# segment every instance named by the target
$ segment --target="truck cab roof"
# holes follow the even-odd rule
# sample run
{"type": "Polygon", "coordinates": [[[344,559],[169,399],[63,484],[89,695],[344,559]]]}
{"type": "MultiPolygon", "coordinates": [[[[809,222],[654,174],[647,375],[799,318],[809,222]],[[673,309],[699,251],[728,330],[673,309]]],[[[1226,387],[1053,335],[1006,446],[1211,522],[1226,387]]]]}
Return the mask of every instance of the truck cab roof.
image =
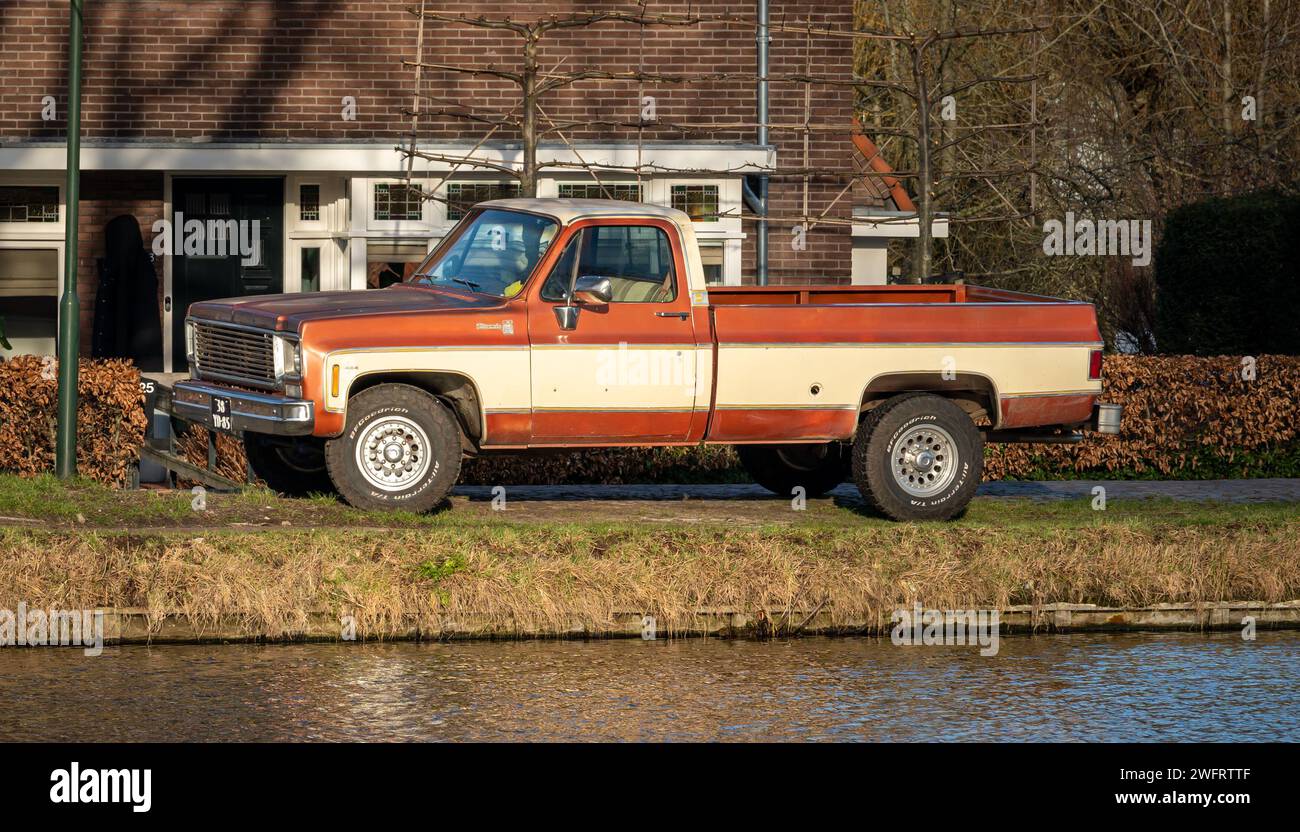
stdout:
{"type": "Polygon", "coordinates": [[[553,216],[565,226],[580,219],[614,217],[658,218],[670,220],[679,226],[689,226],[691,221],[688,215],[680,210],[656,205],[617,200],[544,198],[506,198],[479,203],[476,207],[533,212],[553,216]]]}

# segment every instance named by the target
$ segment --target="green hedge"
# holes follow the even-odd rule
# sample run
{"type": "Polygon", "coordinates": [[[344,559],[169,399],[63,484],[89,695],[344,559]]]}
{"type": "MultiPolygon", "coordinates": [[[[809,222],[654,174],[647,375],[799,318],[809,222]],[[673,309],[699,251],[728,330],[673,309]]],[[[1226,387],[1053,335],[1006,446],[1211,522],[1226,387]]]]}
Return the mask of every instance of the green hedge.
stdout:
{"type": "Polygon", "coordinates": [[[1164,354],[1219,355],[1300,355],[1300,198],[1273,191],[1264,191],[1227,198],[1214,199],[1177,209],[1169,214],[1155,256],[1155,276],[1157,287],[1156,347],[1164,354]]]}

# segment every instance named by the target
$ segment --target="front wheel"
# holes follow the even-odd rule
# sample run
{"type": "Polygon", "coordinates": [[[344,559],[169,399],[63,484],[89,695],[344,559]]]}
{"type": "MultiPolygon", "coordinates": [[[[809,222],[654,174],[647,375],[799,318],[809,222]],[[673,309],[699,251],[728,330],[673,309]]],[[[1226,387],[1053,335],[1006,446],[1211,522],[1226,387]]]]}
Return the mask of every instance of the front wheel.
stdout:
{"type": "Polygon", "coordinates": [[[983,439],[969,415],[951,401],[938,395],[910,392],[890,399],[871,410],[860,426],[853,446],[853,477],[863,497],[870,506],[894,520],[947,520],[963,514],[980,482],[983,457],[983,439]]]}
{"type": "Polygon", "coordinates": [[[824,444],[767,445],[738,445],[736,451],[743,466],[756,483],[780,496],[790,497],[795,487],[804,487],[806,497],[820,497],[846,480],[849,472],[848,458],[841,443],[836,442],[824,444]]]}
{"type": "Polygon", "coordinates": [[[453,416],[443,404],[424,390],[405,384],[383,384],[363,391],[349,401],[347,423],[342,435],[326,443],[325,455],[330,477],[345,500],[355,508],[425,512],[440,504],[459,477],[461,458],[460,432],[453,416]]]}

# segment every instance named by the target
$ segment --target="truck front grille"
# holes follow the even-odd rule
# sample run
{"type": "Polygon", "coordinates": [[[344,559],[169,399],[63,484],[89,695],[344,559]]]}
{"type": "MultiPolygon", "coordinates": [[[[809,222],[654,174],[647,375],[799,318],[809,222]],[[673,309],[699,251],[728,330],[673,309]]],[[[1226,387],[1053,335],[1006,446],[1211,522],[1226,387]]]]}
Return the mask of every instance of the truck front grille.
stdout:
{"type": "Polygon", "coordinates": [[[194,320],[194,362],[190,372],[194,378],[276,391],[279,386],[275,375],[272,334],[264,331],[234,327],[212,322],[194,320]]]}

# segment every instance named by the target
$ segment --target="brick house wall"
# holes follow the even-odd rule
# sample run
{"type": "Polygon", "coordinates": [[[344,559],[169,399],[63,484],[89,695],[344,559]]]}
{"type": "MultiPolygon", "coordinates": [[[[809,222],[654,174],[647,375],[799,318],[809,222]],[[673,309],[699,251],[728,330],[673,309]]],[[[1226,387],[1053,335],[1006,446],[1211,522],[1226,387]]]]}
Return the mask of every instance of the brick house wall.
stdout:
{"type": "MultiPolygon", "coordinates": [[[[225,142],[399,142],[408,136],[413,72],[400,63],[416,53],[417,20],[407,11],[413,0],[192,0],[98,0],[86,6],[83,84],[83,142],[193,142],[213,147],[225,142]],[[356,120],[341,118],[343,96],[355,97],[356,120]]],[[[542,64],[569,70],[585,68],[663,73],[755,72],[756,48],[752,26],[708,23],[690,27],[640,27],[609,23],[551,33],[541,43],[542,64]]],[[[0,146],[64,140],[68,3],[57,0],[12,0],[0,5],[0,66],[7,81],[0,89],[0,146]],[[57,100],[57,118],[41,119],[45,95],[57,100]]],[[[102,254],[102,225],[118,212],[134,213],[148,242],[151,224],[162,212],[162,177],[87,172],[83,183],[80,268],[83,316],[93,311],[94,259],[102,254]]],[[[540,106],[556,122],[584,122],[564,132],[577,142],[635,142],[635,132],[589,123],[636,120],[640,102],[636,82],[594,81],[546,94],[540,106]]],[[[754,83],[729,79],[702,84],[646,86],[645,93],[656,97],[659,120],[704,126],[755,120],[754,83]]],[[[774,221],[771,230],[771,282],[847,281],[851,242],[845,226],[821,225],[809,233],[807,251],[792,250],[790,222],[774,221]]],[[[425,24],[425,61],[516,69],[523,62],[519,38],[512,34],[432,21],[425,24]]],[[[844,78],[851,76],[852,48],[850,39],[773,32],[772,75],[805,73],[809,47],[813,74],[844,78]]],[[[484,113],[505,113],[519,102],[512,83],[430,69],[425,75],[426,109],[456,102],[484,113]]],[[[844,133],[813,133],[809,164],[850,171],[853,150],[848,134],[854,101],[851,87],[813,87],[813,120],[845,124],[844,133]]],[[[427,9],[446,14],[532,20],[543,15],[638,9],[631,2],[508,2],[492,4],[430,1],[427,9]]],[[[852,22],[852,4],[839,0],[772,3],[771,20],[846,29],[852,22]]],[[[424,116],[420,136],[425,141],[477,141],[487,127],[446,116],[424,116]]],[[[644,132],[644,141],[753,143],[754,129],[719,128],[705,135],[657,127],[644,132]]],[[[753,19],[753,2],[649,3],[650,14],[727,14],[753,19]]],[[[772,83],[772,121],[802,121],[805,89],[798,84],[772,83]]],[[[798,214],[803,203],[802,179],[772,182],[771,213],[798,214]]],[[[802,135],[778,131],[771,135],[782,167],[803,166],[802,135]]],[[[838,180],[811,183],[810,210],[819,215],[844,187],[838,180]]],[[[753,222],[746,222],[741,269],[747,283],[754,272],[753,222]]],[[[827,216],[849,218],[853,194],[836,201],[827,216]]],[[[509,127],[495,138],[517,138],[509,127]]]]}

